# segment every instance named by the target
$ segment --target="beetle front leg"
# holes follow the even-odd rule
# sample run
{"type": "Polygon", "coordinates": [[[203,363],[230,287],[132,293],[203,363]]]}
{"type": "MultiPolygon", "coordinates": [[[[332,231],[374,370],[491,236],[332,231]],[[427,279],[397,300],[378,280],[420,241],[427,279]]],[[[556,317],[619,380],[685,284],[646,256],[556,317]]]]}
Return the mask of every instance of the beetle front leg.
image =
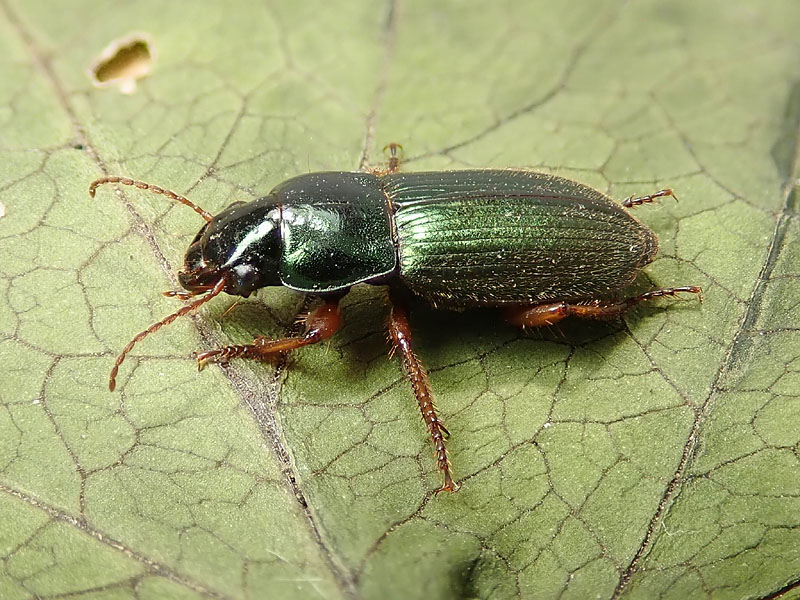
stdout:
{"type": "Polygon", "coordinates": [[[453,480],[451,466],[445,444],[445,439],[449,437],[449,433],[437,415],[427,374],[424,368],[413,350],[411,340],[411,333],[405,299],[396,291],[390,289],[390,296],[391,309],[389,323],[389,333],[395,349],[400,351],[403,363],[404,370],[411,384],[422,415],[432,440],[439,469],[443,473],[444,483],[436,492],[448,491],[453,492],[457,491],[459,486],[453,480]]]}
{"type": "Polygon", "coordinates": [[[680,293],[695,293],[702,302],[701,289],[697,286],[685,286],[655,290],[617,302],[606,302],[597,300],[582,304],[572,304],[565,302],[545,303],[532,306],[516,306],[506,310],[506,318],[510,323],[523,327],[536,327],[552,325],[569,316],[594,319],[608,319],[618,317],[635,305],[640,302],[666,296],[674,296],[680,293]]]}
{"type": "Polygon", "coordinates": [[[340,329],[342,322],[339,304],[340,298],[326,298],[324,303],[311,312],[305,319],[306,330],[304,334],[300,336],[275,340],[261,336],[257,337],[252,344],[227,346],[219,349],[194,354],[198,364],[198,368],[202,368],[207,362],[226,362],[233,358],[245,358],[259,360],[267,360],[280,354],[301,347],[311,345],[330,338],[340,329]]]}

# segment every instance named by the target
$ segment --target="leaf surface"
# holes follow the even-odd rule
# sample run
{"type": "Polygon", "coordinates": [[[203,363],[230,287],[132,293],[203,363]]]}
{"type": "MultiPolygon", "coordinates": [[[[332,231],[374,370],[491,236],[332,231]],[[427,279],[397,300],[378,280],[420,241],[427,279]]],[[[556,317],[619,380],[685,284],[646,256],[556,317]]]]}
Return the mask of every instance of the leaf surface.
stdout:
{"type": "Polygon", "coordinates": [[[29,2],[2,0],[0,9],[0,373],[0,598],[58,596],[99,598],[513,598],[740,598],[795,593],[800,580],[799,339],[800,220],[794,186],[800,113],[800,7],[796,3],[574,2],[556,11],[550,3],[423,2],[167,3],[29,2]],[[142,191],[102,187],[93,201],[86,194],[89,181],[104,175],[126,175],[171,188],[215,214],[232,201],[256,198],[290,175],[320,170],[352,170],[384,164],[383,145],[403,143],[407,169],[532,167],[581,180],[621,199],[671,186],[680,199],[637,208],[635,214],[658,233],[662,251],[630,290],[701,284],[705,301],[672,300],[639,307],[618,323],[567,322],[557,330],[522,334],[483,312],[443,313],[419,306],[413,316],[416,349],[429,369],[461,492],[433,497],[439,482],[430,444],[398,362],[387,358],[383,291],[359,286],[344,301],[345,328],[329,343],[305,349],[278,366],[239,362],[197,373],[190,351],[290,333],[309,302],[287,290],[270,289],[242,302],[224,296],[139,343],[120,372],[117,393],[107,392],[107,372],[131,336],[175,310],[179,301],[158,294],[176,288],[183,252],[202,222],[189,209],[142,191]],[[143,35],[154,57],[150,73],[125,94],[115,87],[95,88],[86,74],[110,42],[143,35]]]}

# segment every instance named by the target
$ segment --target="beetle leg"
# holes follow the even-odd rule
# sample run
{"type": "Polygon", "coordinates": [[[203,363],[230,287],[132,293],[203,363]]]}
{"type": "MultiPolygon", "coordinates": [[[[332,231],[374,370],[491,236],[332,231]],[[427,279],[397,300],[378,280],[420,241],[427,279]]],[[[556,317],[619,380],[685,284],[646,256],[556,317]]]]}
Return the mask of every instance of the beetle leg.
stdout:
{"type": "Polygon", "coordinates": [[[654,290],[640,295],[617,302],[608,302],[597,300],[582,304],[570,304],[565,302],[547,303],[530,306],[518,306],[507,309],[506,318],[512,324],[524,327],[535,327],[552,325],[569,316],[594,319],[607,319],[619,316],[640,302],[666,296],[674,296],[680,293],[695,293],[702,302],[701,288],[697,286],[678,287],[654,290]]]}
{"type": "Polygon", "coordinates": [[[181,300],[186,301],[199,294],[203,292],[193,292],[182,290],[169,290],[161,293],[167,297],[176,297],[181,300]]]}
{"type": "Polygon", "coordinates": [[[445,444],[445,439],[450,435],[437,415],[427,374],[424,368],[413,350],[411,343],[411,334],[406,303],[399,293],[390,289],[390,297],[391,309],[389,321],[389,333],[395,348],[400,351],[403,363],[404,370],[411,384],[420,409],[433,443],[438,466],[443,473],[444,483],[436,492],[448,491],[455,492],[459,487],[453,480],[451,466],[445,444]]]}
{"type": "Polygon", "coordinates": [[[268,360],[277,355],[305,346],[314,344],[332,337],[340,328],[342,323],[339,302],[339,298],[326,298],[324,303],[311,312],[305,319],[306,329],[303,335],[275,340],[261,336],[257,337],[252,344],[226,346],[219,349],[194,354],[200,369],[208,362],[226,362],[233,358],[244,358],[260,360],[268,360]]]}
{"type": "Polygon", "coordinates": [[[392,141],[383,148],[384,153],[388,149],[390,154],[386,170],[381,174],[391,174],[398,171],[402,160],[402,154],[403,146],[392,141]]]}
{"type": "Polygon", "coordinates": [[[677,198],[676,196],[671,188],[660,190],[652,194],[638,197],[633,195],[626,199],[622,204],[624,207],[629,208],[646,203],[654,202],[656,199],[668,196],[674,198],[677,202],[677,198]]]}

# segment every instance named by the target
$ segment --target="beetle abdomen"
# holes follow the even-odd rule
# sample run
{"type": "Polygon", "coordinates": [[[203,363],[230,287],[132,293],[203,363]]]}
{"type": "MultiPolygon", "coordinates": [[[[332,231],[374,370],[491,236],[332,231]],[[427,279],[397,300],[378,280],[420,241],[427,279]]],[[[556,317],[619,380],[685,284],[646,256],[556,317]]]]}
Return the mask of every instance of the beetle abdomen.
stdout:
{"type": "Polygon", "coordinates": [[[590,299],[606,296],[631,282],[639,269],[654,259],[658,246],[655,234],[607,196],[585,185],[552,175],[518,170],[468,170],[392,174],[382,178],[383,187],[394,205],[400,276],[413,291],[435,304],[457,306],[535,303],[550,300],[590,299]]]}

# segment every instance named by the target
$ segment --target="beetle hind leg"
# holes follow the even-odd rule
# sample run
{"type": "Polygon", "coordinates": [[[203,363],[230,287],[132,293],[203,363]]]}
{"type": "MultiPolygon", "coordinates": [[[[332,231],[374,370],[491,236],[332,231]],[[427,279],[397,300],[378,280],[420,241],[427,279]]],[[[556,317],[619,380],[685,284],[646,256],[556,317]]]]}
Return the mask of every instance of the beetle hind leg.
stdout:
{"type": "Polygon", "coordinates": [[[677,202],[677,197],[671,188],[666,188],[645,196],[635,196],[634,194],[621,203],[624,207],[629,208],[647,203],[651,203],[655,201],[659,198],[668,197],[673,197],[677,202]]]}
{"type": "Polygon", "coordinates": [[[300,336],[275,340],[265,337],[257,337],[252,344],[234,345],[195,354],[199,369],[209,362],[219,362],[224,363],[234,358],[245,358],[259,360],[269,360],[283,353],[305,346],[314,344],[332,337],[340,329],[342,322],[338,298],[325,299],[325,303],[315,309],[304,319],[306,327],[304,334],[300,336]]]}
{"type": "Polygon", "coordinates": [[[404,371],[411,384],[423,418],[425,422],[435,449],[435,454],[438,467],[443,475],[444,481],[441,487],[436,490],[436,494],[445,491],[454,492],[458,490],[459,486],[453,479],[450,463],[445,443],[450,434],[437,415],[427,374],[411,345],[411,333],[406,306],[404,301],[397,292],[390,290],[390,297],[391,309],[389,323],[389,334],[394,346],[392,352],[399,350],[402,359],[404,371]]]}
{"type": "Polygon", "coordinates": [[[506,310],[506,318],[510,323],[523,327],[536,327],[553,325],[569,316],[593,319],[609,319],[618,317],[638,303],[666,296],[675,296],[680,293],[694,293],[702,301],[702,289],[696,285],[654,290],[617,302],[608,302],[596,300],[581,304],[572,304],[565,302],[544,303],[532,306],[515,306],[506,310]]]}

